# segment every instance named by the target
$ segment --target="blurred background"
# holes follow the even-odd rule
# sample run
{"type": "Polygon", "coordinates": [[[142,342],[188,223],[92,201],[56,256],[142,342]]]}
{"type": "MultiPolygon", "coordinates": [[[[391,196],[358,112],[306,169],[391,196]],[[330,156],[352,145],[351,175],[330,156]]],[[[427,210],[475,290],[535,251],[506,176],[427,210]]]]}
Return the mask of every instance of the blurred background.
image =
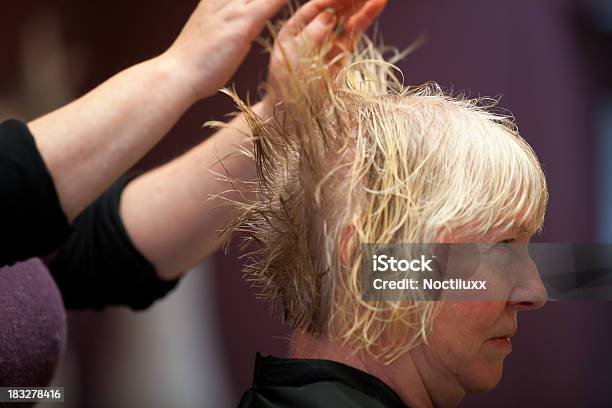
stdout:
{"type": "MultiPolygon", "coordinates": [[[[423,33],[428,42],[400,64],[408,85],[434,80],[449,90],[462,91],[472,96],[501,96],[501,105],[516,116],[522,135],[531,143],[543,163],[550,186],[550,205],[544,230],[538,240],[549,242],[612,242],[612,0],[540,0],[536,1],[446,0],[391,0],[378,25],[387,44],[404,48],[423,33]]],[[[241,266],[233,249],[227,255],[220,253],[194,269],[171,295],[141,314],[118,308],[101,312],[81,312],[69,314],[69,347],[53,383],[65,387],[67,407],[232,407],[250,384],[255,351],[284,356],[289,332],[241,279],[241,266]]],[[[0,18],[0,120],[12,117],[28,120],[63,105],[128,66],[157,55],[170,45],[198,1],[194,0],[89,0],[25,0],[3,3],[0,18]]],[[[488,394],[467,397],[462,407],[575,406],[603,407],[612,405],[612,303],[577,303],[555,302],[541,310],[519,316],[519,330],[500,385],[488,394]]],[[[163,141],[137,167],[144,170],[164,163],[204,140],[211,133],[201,126],[206,120],[221,119],[234,108],[226,97],[216,96],[194,106],[163,141]]],[[[265,77],[267,57],[257,46],[233,80],[241,95],[257,95],[257,86],[265,77]]]]}

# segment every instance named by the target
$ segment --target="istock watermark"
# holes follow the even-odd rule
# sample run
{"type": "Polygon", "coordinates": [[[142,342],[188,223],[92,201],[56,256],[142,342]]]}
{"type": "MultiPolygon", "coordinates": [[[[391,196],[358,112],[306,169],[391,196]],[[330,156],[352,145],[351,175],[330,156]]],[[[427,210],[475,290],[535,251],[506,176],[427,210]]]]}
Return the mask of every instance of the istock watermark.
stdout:
{"type": "Polygon", "coordinates": [[[361,284],[362,298],[366,301],[464,300],[507,301],[509,293],[517,286],[545,288],[550,300],[612,300],[612,244],[535,243],[531,244],[497,243],[483,244],[398,244],[392,245],[370,244],[363,245],[361,251],[361,284]]]}
{"type": "MultiPolygon", "coordinates": [[[[486,280],[465,280],[458,278],[454,279],[442,280],[424,277],[422,279],[414,278],[401,278],[398,280],[389,280],[375,277],[372,283],[374,290],[418,290],[421,288],[425,290],[486,290],[486,280]]],[[[380,255],[374,254],[372,257],[372,272],[434,272],[433,264],[437,255],[430,255],[430,258],[422,254],[417,259],[397,259],[393,256],[384,254],[380,255]]]]}
{"type": "Polygon", "coordinates": [[[421,255],[419,259],[405,260],[407,259],[396,259],[392,256],[382,255],[373,255],[373,270],[382,272],[391,271],[415,271],[413,272],[422,271],[432,271],[431,264],[435,256],[430,259],[426,259],[425,255],[421,255]]]}

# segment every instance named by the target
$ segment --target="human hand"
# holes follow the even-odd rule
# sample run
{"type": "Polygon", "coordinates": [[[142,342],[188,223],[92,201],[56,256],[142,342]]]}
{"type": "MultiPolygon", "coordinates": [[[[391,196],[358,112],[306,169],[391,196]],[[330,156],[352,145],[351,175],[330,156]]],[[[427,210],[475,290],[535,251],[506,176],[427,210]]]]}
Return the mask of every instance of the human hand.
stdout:
{"type": "Polygon", "coordinates": [[[247,54],[253,42],[261,32],[267,21],[277,13],[288,0],[202,0],[197,7],[175,42],[160,58],[170,62],[175,75],[180,75],[191,89],[195,100],[210,96],[223,87],[235,72],[247,54]]]}
{"type": "MultiPolygon", "coordinates": [[[[315,48],[322,45],[326,38],[336,30],[336,36],[333,46],[326,55],[326,60],[331,61],[341,52],[352,51],[362,35],[386,6],[388,0],[312,0],[301,7],[284,25],[278,34],[271,56],[266,93],[263,101],[269,106],[274,105],[281,96],[281,85],[284,75],[289,75],[292,68],[298,65],[302,56],[306,53],[305,46],[315,48]]],[[[342,62],[338,61],[331,69],[333,74],[338,72],[342,62]]]]}

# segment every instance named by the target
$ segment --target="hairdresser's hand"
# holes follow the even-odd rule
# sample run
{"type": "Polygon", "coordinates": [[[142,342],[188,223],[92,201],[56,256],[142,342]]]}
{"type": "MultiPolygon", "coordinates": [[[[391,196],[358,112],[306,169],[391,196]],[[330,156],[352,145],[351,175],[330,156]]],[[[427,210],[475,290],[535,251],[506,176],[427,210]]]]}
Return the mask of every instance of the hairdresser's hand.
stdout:
{"type": "MultiPolygon", "coordinates": [[[[291,19],[287,21],[278,34],[272,53],[268,77],[267,92],[264,102],[268,105],[274,104],[280,96],[280,85],[285,75],[291,75],[291,68],[299,64],[300,56],[305,54],[304,46],[315,47],[321,46],[329,35],[336,35],[333,48],[329,50],[327,57],[330,61],[339,54],[346,51],[352,51],[362,35],[386,6],[388,0],[312,0],[301,7],[291,19]]],[[[332,72],[338,72],[340,61],[332,68],[332,72]]]]}
{"type": "Polygon", "coordinates": [[[264,27],[267,20],[274,16],[288,0],[202,0],[199,4],[173,45],[162,57],[167,60],[187,82],[187,86],[191,87],[196,100],[212,95],[226,84],[247,54],[252,44],[264,27]]]}

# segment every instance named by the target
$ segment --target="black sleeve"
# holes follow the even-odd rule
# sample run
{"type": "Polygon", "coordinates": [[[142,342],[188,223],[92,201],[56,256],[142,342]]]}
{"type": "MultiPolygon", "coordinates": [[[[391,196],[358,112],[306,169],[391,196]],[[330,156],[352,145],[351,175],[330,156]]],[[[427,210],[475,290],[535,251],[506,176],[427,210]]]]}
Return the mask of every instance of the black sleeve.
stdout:
{"type": "Polygon", "coordinates": [[[26,124],[16,119],[0,123],[0,267],[37,256],[44,256],[61,246],[72,230],[61,207],[53,181],[43,160],[36,146],[35,141],[26,124]]]}
{"type": "Polygon", "coordinates": [[[145,309],[158,299],[164,296],[175,287],[178,281],[163,281],[159,279],[153,266],[139,252],[132,243],[125,229],[119,214],[119,204],[122,191],[136,175],[129,175],[119,180],[75,220],[73,234],[52,260],[49,267],[63,295],[65,306],[69,309],[101,309],[108,305],[126,305],[135,310],[145,309]]]}

